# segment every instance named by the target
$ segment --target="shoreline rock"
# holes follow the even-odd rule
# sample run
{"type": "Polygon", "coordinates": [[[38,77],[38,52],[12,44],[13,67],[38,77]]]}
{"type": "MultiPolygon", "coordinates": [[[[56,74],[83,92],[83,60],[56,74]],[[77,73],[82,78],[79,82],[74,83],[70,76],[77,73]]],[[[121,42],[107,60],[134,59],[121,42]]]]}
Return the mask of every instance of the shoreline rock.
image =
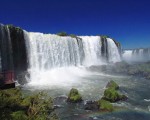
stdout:
{"type": "Polygon", "coordinates": [[[120,93],[116,90],[119,90],[119,88],[118,84],[113,81],[112,81],[108,82],[108,84],[106,86],[107,89],[104,91],[104,97],[103,95],[102,99],[110,102],[116,102],[122,100],[127,100],[127,96],[119,94],[120,93]]]}
{"type": "Polygon", "coordinates": [[[77,89],[73,88],[72,88],[69,93],[68,97],[67,102],[73,103],[77,103],[82,101],[82,98],[80,94],[77,89]]]}

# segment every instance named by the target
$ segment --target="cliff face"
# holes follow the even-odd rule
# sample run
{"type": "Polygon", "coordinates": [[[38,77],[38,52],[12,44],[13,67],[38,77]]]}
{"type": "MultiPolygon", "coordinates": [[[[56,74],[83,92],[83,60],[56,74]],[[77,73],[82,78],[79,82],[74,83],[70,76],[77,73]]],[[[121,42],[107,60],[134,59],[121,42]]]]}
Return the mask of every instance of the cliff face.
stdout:
{"type": "Polygon", "coordinates": [[[11,41],[12,47],[12,55],[13,59],[14,71],[15,71],[17,75],[27,70],[27,55],[25,41],[23,31],[21,28],[15,27],[11,25],[8,25],[9,30],[10,34],[11,41]]]}
{"type": "Polygon", "coordinates": [[[15,76],[14,80],[15,79],[16,79],[18,75],[22,74],[23,73],[27,70],[27,57],[25,41],[23,33],[23,30],[19,28],[15,27],[11,25],[5,25],[5,26],[1,24],[0,27],[0,48],[1,66],[0,64],[2,73],[3,72],[5,71],[7,72],[9,71],[14,72],[15,76]]]}
{"type": "Polygon", "coordinates": [[[11,41],[8,27],[0,24],[0,49],[1,55],[0,53],[1,57],[1,71],[4,71],[13,70],[13,63],[12,54],[11,41]]]}

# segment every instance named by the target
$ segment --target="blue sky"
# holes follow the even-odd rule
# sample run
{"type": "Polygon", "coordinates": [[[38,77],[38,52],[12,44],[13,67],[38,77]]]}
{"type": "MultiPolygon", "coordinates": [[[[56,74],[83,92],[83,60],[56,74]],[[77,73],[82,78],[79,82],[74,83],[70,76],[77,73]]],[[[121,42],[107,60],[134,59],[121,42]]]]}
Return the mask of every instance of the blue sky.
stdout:
{"type": "Polygon", "coordinates": [[[65,31],[70,34],[85,35],[107,35],[115,39],[121,43],[123,47],[127,49],[132,48],[146,47],[150,47],[150,0],[0,0],[0,23],[7,24],[14,24],[15,26],[19,26],[24,29],[28,31],[48,33],[57,33],[61,31],[65,31]]]}

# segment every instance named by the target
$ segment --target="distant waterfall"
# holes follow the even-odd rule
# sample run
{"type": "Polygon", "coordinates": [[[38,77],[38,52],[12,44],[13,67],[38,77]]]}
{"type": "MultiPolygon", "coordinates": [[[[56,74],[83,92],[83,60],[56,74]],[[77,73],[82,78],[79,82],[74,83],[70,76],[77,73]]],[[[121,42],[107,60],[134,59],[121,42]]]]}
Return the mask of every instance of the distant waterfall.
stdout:
{"type": "Polygon", "coordinates": [[[123,59],[126,61],[131,61],[132,59],[132,52],[134,51],[130,50],[125,50],[123,54],[123,59]]]}
{"type": "Polygon", "coordinates": [[[150,60],[150,48],[141,49],[143,48],[139,49],[127,50],[124,50],[123,54],[123,58],[125,61],[132,62],[145,62],[150,60]]]}

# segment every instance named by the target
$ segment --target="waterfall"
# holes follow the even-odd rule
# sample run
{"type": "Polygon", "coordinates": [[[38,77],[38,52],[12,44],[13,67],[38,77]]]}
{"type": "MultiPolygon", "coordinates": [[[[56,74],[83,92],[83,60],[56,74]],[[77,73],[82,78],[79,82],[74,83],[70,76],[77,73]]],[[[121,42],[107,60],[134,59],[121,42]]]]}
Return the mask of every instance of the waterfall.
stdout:
{"type": "Polygon", "coordinates": [[[76,39],[77,38],[66,37],[62,37],[55,35],[51,34],[35,33],[28,33],[29,45],[29,59],[30,67],[35,69],[42,70],[54,68],[72,66],[76,66],[81,65],[81,62],[82,54],[79,49],[78,42],[76,39]]]}
{"type": "Polygon", "coordinates": [[[120,62],[121,60],[118,48],[113,40],[109,38],[107,38],[108,50],[109,62],[120,62]]]}
{"type": "MultiPolygon", "coordinates": [[[[66,76],[69,76],[69,74],[66,74],[66,72],[74,75],[75,73],[74,72],[78,73],[77,71],[81,71],[82,72],[79,72],[84,74],[84,72],[78,69],[84,66],[98,65],[105,64],[108,62],[116,62],[120,61],[120,57],[118,49],[115,43],[112,39],[106,39],[108,46],[104,49],[109,49],[105,51],[109,51],[108,55],[109,61],[102,56],[102,41],[100,36],[78,36],[77,38],[73,38],[68,36],[63,36],[63,37],[53,34],[48,34],[29,32],[24,31],[24,37],[26,41],[27,50],[29,62],[29,70],[31,77],[31,82],[37,83],[37,79],[42,85],[43,83],[43,78],[47,84],[47,81],[51,82],[50,84],[56,83],[56,81],[60,81],[61,83],[60,78],[56,79],[57,77],[61,77],[61,79],[63,79],[65,75],[65,81],[67,80],[66,76]],[[70,69],[70,67],[76,67],[76,68],[70,69]],[[51,80],[47,79],[51,78],[51,80]]],[[[71,77],[67,78],[71,80],[71,77]]]]}
{"type": "Polygon", "coordinates": [[[150,48],[141,49],[143,48],[139,49],[127,50],[124,50],[123,57],[124,60],[128,62],[145,62],[150,60],[150,48]]]}
{"type": "Polygon", "coordinates": [[[88,66],[93,65],[97,65],[102,64],[103,60],[102,62],[101,49],[102,46],[101,39],[99,36],[78,36],[82,38],[83,45],[83,49],[85,56],[83,63],[83,65],[88,66]]]}
{"type": "Polygon", "coordinates": [[[123,54],[123,59],[126,61],[131,61],[132,59],[132,52],[134,51],[130,50],[125,50],[123,54]]]}
{"type": "Polygon", "coordinates": [[[55,77],[64,77],[64,72],[67,77],[66,71],[74,76],[75,72],[81,75],[80,73],[85,74],[84,72],[79,70],[78,68],[84,68],[88,67],[92,65],[98,65],[117,62],[120,61],[120,56],[118,48],[114,41],[111,39],[98,36],[79,36],[75,37],[65,36],[60,36],[53,34],[47,34],[31,32],[28,32],[20,28],[9,25],[5,26],[0,24],[0,70],[5,71],[13,70],[14,71],[16,78],[20,84],[24,84],[25,80],[24,78],[27,73],[25,72],[28,70],[30,74],[31,81],[35,81],[37,84],[37,80],[39,81],[44,79],[48,81],[47,79],[54,77],[56,83],[55,77]],[[71,70],[70,67],[75,67],[71,70]]]}
{"type": "MultiPolygon", "coordinates": [[[[64,67],[71,66],[82,66],[82,65],[86,66],[95,65],[99,65],[105,62],[106,63],[103,58],[101,49],[102,45],[101,38],[100,36],[79,36],[79,38],[72,38],[68,36],[64,37],[61,37],[57,35],[51,34],[36,33],[30,32],[28,33],[24,31],[25,37],[25,39],[28,39],[28,49],[30,68],[32,68],[40,70],[44,70],[54,68],[64,67]]],[[[108,50],[109,62],[116,62],[120,61],[120,57],[118,49],[115,43],[112,39],[108,38],[107,40],[108,46],[108,50]]]]}

